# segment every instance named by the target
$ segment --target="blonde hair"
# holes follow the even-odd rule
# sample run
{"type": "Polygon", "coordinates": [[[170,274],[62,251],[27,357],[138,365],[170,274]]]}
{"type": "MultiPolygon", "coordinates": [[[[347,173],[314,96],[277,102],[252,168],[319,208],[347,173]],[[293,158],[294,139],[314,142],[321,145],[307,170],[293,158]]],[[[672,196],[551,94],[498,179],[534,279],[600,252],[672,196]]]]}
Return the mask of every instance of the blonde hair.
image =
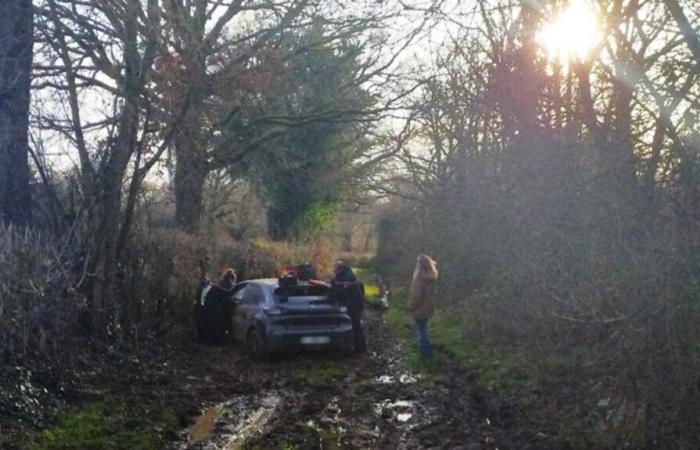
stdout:
{"type": "Polygon", "coordinates": [[[235,281],[237,277],[235,270],[232,268],[227,268],[222,271],[222,278],[233,278],[234,280],[235,281]]]}
{"type": "Polygon", "coordinates": [[[414,279],[418,277],[421,278],[432,278],[437,279],[438,275],[437,266],[436,268],[437,263],[434,259],[427,255],[422,254],[418,256],[414,273],[414,279]]]}
{"type": "Polygon", "coordinates": [[[411,298],[416,299],[423,298],[430,295],[431,290],[430,286],[433,286],[433,291],[438,277],[438,272],[436,266],[436,261],[427,255],[422,254],[417,257],[416,266],[413,275],[410,290],[410,294],[411,298]]]}

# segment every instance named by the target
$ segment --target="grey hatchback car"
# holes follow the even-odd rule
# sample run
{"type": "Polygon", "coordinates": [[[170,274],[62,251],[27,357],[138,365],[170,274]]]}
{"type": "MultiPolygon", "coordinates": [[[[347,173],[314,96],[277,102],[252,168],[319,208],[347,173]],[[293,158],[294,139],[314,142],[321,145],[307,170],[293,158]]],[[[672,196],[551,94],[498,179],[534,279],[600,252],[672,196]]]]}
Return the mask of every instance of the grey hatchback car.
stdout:
{"type": "Polygon", "coordinates": [[[345,307],[340,305],[334,300],[329,287],[304,281],[295,281],[291,283],[281,283],[279,279],[257,279],[239,283],[232,292],[232,297],[235,304],[233,308],[232,334],[235,341],[244,343],[250,355],[260,359],[275,353],[308,348],[331,348],[344,352],[352,350],[353,340],[352,323],[345,307]]]}

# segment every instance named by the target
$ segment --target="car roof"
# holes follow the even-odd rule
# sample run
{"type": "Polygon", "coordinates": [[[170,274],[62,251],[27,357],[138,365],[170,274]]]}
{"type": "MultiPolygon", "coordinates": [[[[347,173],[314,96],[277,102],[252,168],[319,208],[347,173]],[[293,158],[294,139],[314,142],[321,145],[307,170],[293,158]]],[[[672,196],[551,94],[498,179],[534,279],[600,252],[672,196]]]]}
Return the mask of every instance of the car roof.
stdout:
{"type": "Polygon", "coordinates": [[[251,283],[269,286],[273,287],[277,287],[280,281],[276,278],[266,278],[262,279],[255,279],[242,281],[245,283],[251,283]]]}
{"type": "Polygon", "coordinates": [[[260,279],[254,279],[241,281],[241,283],[256,284],[269,287],[274,289],[280,287],[279,284],[279,279],[277,278],[262,278],[260,279]]]}

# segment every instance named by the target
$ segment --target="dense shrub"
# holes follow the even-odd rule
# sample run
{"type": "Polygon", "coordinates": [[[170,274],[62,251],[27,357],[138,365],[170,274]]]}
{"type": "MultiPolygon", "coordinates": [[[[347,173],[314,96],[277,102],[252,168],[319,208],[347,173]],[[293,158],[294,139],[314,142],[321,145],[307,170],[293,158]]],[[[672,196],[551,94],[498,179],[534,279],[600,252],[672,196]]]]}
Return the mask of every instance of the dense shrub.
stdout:
{"type": "Polygon", "coordinates": [[[672,439],[676,421],[689,417],[690,404],[697,409],[700,330],[699,286],[700,258],[689,237],[698,231],[684,225],[675,213],[671,199],[659,190],[653,200],[640,186],[609,177],[594,164],[594,150],[583,147],[572,149],[549,148],[523,154],[528,163],[512,164],[500,155],[494,156],[503,169],[490,173],[476,166],[455,182],[438,185],[423,195],[424,202],[395,201],[388,205],[379,226],[379,261],[406,284],[418,252],[436,255],[440,266],[442,306],[456,309],[463,317],[465,333],[482,342],[519,348],[536,371],[550,370],[552,365],[579,372],[582,403],[595,406],[597,401],[608,398],[617,415],[614,424],[604,417],[599,420],[608,428],[631,429],[645,439],[672,439]],[[596,386],[596,393],[584,392],[596,386]]]}
{"type": "Polygon", "coordinates": [[[70,236],[59,238],[37,231],[0,226],[0,348],[5,360],[11,357],[28,358],[34,356],[55,354],[61,348],[60,344],[76,326],[76,318],[85,306],[85,298],[78,292],[86,276],[85,257],[78,242],[70,236]]]}
{"type": "Polygon", "coordinates": [[[330,239],[320,238],[310,243],[302,245],[258,239],[247,241],[236,241],[227,232],[213,228],[194,235],[170,228],[154,228],[133,239],[126,252],[124,260],[125,275],[122,281],[124,288],[123,298],[132,304],[125,311],[122,322],[148,328],[170,326],[173,322],[183,324],[189,321],[196,290],[203,279],[217,280],[223,268],[232,267],[238,272],[239,280],[276,276],[279,268],[286,265],[310,262],[317,266],[320,273],[329,273],[335,253],[335,247],[330,239]]]}
{"type": "MultiPolygon", "coordinates": [[[[122,253],[118,277],[117,308],[110,312],[111,330],[115,338],[127,337],[133,339],[162,333],[176,326],[189,326],[195,292],[204,277],[215,281],[223,268],[234,267],[239,274],[239,279],[276,276],[278,269],[285,265],[311,262],[317,266],[321,274],[329,274],[337,250],[332,240],[322,237],[304,246],[263,240],[236,241],[225,231],[210,229],[194,235],[170,228],[139,228],[122,253]]],[[[92,306],[88,294],[91,275],[87,269],[89,254],[75,236],[59,237],[43,232],[3,227],[0,232],[0,355],[5,359],[16,356],[27,358],[56,353],[62,348],[62,343],[75,336],[90,334],[90,313],[92,306]]]]}

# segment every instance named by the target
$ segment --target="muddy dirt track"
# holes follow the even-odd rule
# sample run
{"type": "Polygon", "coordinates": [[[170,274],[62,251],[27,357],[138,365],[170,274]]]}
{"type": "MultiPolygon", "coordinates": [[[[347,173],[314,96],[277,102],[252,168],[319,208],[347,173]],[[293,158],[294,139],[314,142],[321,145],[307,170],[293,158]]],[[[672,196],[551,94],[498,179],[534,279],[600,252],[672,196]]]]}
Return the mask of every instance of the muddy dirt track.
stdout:
{"type": "Polygon", "coordinates": [[[234,347],[198,348],[202,362],[221,361],[209,368],[202,366],[203,377],[190,376],[180,388],[184,391],[205,384],[224,392],[227,401],[202,403],[199,415],[195,412],[171,448],[182,450],[207,449],[399,449],[432,448],[467,449],[516,448],[560,448],[549,435],[528,425],[507,405],[499,404],[478,388],[473,374],[458,367],[447,367],[440,376],[422,377],[409,370],[401,360],[399,345],[379,312],[368,311],[366,321],[369,349],[369,356],[343,358],[327,354],[292,355],[270,362],[252,362],[234,347]]]}

